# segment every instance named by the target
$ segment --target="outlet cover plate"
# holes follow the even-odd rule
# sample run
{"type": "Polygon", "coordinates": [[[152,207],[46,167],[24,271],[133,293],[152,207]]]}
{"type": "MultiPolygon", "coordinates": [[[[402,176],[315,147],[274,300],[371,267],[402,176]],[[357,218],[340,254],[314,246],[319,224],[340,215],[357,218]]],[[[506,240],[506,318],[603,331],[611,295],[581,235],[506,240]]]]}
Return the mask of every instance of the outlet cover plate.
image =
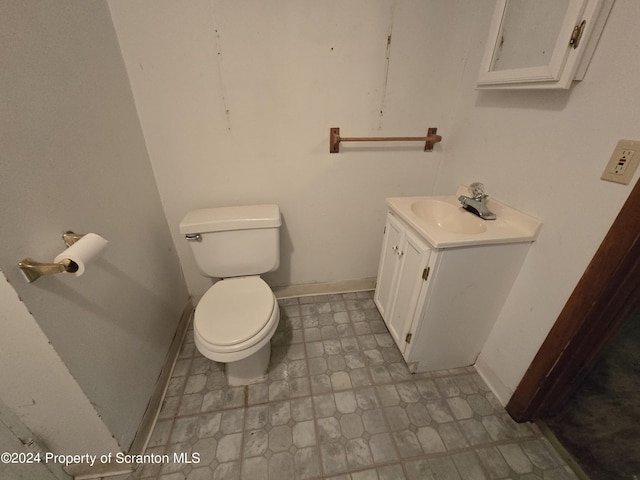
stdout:
{"type": "Polygon", "coordinates": [[[640,141],[628,140],[620,140],[616,146],[603,173],[601,179],[626,185],[628,185],[633,177],[640,161],[640,141]]]}

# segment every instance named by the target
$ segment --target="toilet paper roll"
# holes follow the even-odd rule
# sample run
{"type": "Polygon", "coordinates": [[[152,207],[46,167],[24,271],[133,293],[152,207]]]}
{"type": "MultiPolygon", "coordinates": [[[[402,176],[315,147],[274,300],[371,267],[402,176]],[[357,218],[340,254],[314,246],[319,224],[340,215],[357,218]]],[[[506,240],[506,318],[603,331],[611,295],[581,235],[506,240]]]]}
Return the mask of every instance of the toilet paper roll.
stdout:
{"type": "Polygon", "coordinates": [[[68,248],[55,257],[54,263],[59,263],[66,259],[73,261],[78,266],[78,270],[74,272],[76,276],[82,275],[86,269],[86,265],[98,256],[104,249],[109,242],[96,233],[88,233],[81,238],[68,248]]]}

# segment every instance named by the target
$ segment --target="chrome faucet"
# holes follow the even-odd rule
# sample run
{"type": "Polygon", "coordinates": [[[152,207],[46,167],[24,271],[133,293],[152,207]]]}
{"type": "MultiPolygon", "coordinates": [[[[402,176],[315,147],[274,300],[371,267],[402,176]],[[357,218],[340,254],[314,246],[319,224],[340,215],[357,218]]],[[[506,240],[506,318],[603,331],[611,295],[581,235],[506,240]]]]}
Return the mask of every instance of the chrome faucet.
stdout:
{"type": "Polygon", "coordinates": [[[469,191],[472,197],[461,195],[458,199],[461,203],[464,209],[486,220],[496,220],[496,215],[487,208],[486,201],[488,196],[484,192],[484,185],[478,182],[474,182],[469,187],[469,191]]]}

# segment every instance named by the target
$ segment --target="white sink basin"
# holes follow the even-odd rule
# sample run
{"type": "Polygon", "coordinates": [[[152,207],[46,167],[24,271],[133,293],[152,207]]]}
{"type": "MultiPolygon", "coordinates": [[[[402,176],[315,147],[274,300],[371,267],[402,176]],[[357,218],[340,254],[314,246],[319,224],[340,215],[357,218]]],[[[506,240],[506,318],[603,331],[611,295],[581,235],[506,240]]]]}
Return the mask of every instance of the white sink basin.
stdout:
{"type": "Polygon", "coordinates": [[[543,223],[538,219],[510,207],[489,196],[487,206],[497,216],[496,220],[484,220],[463,209],[458,200],[458,195],[468,195],[467,187],[461,185],[455,195],[386,198],[387,203],[392,212],[404,220],[434,248],[443,248],[469,245],[530,242],[535,240],[543,223]]]}
{"type": "Polygon", "coordinates": [[[430,198],[414,201],[411,205],[411,209],[416,216],[422,220],[429,223],[434,223],[440,228],[451,233],[474,234],[485,232],[487,228],[484,222],[476,216],[464,210],[461,206],[457,207],[445,201],[430,198]]]}

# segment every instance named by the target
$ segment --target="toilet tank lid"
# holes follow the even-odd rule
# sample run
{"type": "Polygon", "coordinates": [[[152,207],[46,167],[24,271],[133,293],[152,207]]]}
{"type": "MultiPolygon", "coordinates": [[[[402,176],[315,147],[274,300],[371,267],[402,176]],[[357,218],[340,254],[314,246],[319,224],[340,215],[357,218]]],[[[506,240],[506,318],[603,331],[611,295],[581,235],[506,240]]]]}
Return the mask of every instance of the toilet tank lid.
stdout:
{"type": "Polygon", "coordinates": [[[222,207],[206,208],[191,211],[187,213],[180,223],[179,228],[181,234],[189,234],[213,232],[229,230],[237,230],[267,228],[279,227],[281,224],[281,219],[278,205],[268,204],[262,205],[253,205],[222,207]]]}

